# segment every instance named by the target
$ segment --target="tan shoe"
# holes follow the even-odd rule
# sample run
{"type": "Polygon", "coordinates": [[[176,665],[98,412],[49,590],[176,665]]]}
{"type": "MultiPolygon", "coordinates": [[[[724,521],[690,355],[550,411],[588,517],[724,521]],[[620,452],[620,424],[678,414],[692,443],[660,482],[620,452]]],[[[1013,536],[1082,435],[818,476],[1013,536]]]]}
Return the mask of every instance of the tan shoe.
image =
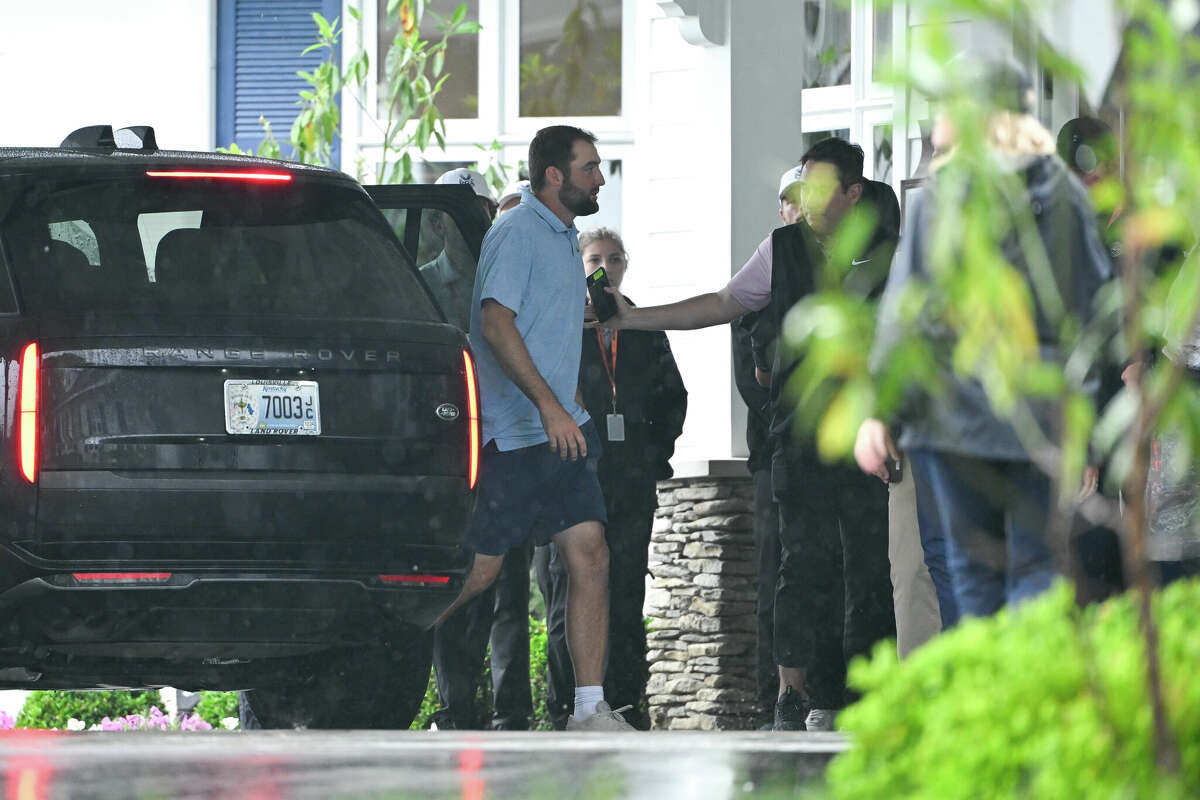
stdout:
{"type": "Polygon", "coordinates": [[[566,731],[608,731],[612,732],[629,731],[637,731],[634,727],[627,722],[620,712],[633,708],[628,705],[614,711],[604,700],[597,703],[595,713],[581,721],[572,716],[568,717],[566,731]]]}

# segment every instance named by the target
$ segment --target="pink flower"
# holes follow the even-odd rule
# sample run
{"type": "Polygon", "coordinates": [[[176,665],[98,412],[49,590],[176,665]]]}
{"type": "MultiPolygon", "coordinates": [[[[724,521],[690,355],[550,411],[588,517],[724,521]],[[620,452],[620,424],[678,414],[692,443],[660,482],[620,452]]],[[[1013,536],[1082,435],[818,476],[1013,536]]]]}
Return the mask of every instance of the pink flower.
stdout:
{"type": "Polygon", "coordinates": [[[182,730],[194,731],[205,730],[212,730],[212,726],[202,718],[198,713],[194,715],[185,715],[181,721],[180,728],[182,730]]]}
{"type": "Polygon", "coordinates": [[[0,711],[0,730],[14,729],[16,719],[4,711],[0,711]]]}
{"type": "Polygon", "coordinates": [[[109,717],[105,716],[101,721],[100,726],[100,730],[105,731],[121,731],[126,730],[125,720],[120,718],[111,721],[109,717]]]}

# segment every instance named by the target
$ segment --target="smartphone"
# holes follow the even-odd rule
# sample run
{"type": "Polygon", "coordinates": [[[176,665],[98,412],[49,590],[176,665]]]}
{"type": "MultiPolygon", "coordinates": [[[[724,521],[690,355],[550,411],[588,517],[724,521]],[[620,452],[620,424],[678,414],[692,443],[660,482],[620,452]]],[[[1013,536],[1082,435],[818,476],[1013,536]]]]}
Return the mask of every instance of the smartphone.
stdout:
{"type": "Polygon", "coordinates": [[[603,322],[616,315],[617,311],[616,301],[612,295],[604,290],[611,285],[605,270],[601,267],[592,272],[587,278],[587,286],[592,306],[599,321],[603,322]]]}
{"type": "Polygon", "coordinates": [[[893,459],[889,456],[886,462],[888,473],[888,483],[900,483],[903,479],[903,459],[893,459]]]}

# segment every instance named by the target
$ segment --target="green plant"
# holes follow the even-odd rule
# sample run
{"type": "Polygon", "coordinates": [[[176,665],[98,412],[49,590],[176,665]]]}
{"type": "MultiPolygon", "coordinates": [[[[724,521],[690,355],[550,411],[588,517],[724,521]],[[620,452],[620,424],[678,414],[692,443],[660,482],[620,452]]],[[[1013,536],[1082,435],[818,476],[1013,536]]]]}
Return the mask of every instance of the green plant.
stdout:
{"type": "Polygon", "coordinates": [[[71,691],[39,690],[31,693],[27,698],[17,718],[16,728],[65,729],[70,718],[80,720],[88,726],[100,724],[105,717],[112,719],[133,714],[148,716],[151,707],[163,707],[158,690],[138,691],[71,691]]]}
{"type": "MultiPolygon", "coordinates": [[[[476,34],[482,27],[476,22],[466,20],[467,6],[461,3],[447,18],[427,9],[427,0],[388,0],[386,15],[400,20],[398,31],[386,53],[384,98],[388,116],[379,128],[383,143],[374,178],[376,183],[408,183],[413,181],[413,151],[422,155],[433,139],[444,149],[445,121],[435,102],[448,74],[443,72],[447,43],[452,36],[476,34]],[[441,36],[434,42],[422,38],[418,27],[425,12],[436,18],[441,36]]],[[[310,87],[300,92],[298,113],[289,131],[290,160],[329,166],[333,144],[341,129],[340,96],[350,95],[371,120],[375,117],[365,106],[364,87],[370,73],[370,59],[365,49],[355,50],[346,61],[344,69],[336,62],[339,41],[344,42],[344,29],[338,17],[330,21],[317,12],[312,15],[318,34],[317,40],[302,52],[324,51],[325,57],[312,72],[297,72],[310,87]]],[[[259,117],[266,135],[254,155],[283,158],[283,149],[264,118],[259,117]]],[[[234,143],[219,151],[234,153],[247,152],[234,143]]],[[[348,10],[355,22],[361,24],[361,13],[352,6],[348,10]]],[[[360,160],[358,177],[364,177],[360,160]]]]}
{"type": "MultiPolygon", "coordinates": [[[[1116,0],[1127,17],[1121,61],[1108,100],[1121,111],[1123,170],[1091,188],[1103,224],[1124,245],[1116,280],[1096,298],[1096,314],[1086,321],[1067,312],[1069,298],[1059,297],[1053,270],[1027,205],[1014,201],[1024,187],[1001,167],[987,145],[992,116],[969,81],[970,69],[953,61],[960,48],[953,31],[965,16],[1009,33],[1019,55],[1039,65],[1057,86],[1081,82],[1083,71],[1040,41],[1030,41],[1026,22],[1053,4],[1034,0],[922,0],[922,25],[912,28],[908,56],[892,75],[906,96],[932,96],[957,134],[955,148],[941,160],[926,276],[895,301],[895,346],[873,374],[868,365],[877,312],[872,303],[843,291],[839,274],[820,275],[819,290],[790,313],[784,336],[802,358],[788,388],[798,407],[798,422],[812,431],[825,458],[844,459],[865,416],[888,418],[915,394],[937,396],[950,378],[976,381],[996,415],[1008,421],[1055,485],[1055,511],[1047,536],[1063,553],[1084,467],[1105,462],[1112,489],[1120,488],[1125,507],[1099,496],[1088,500],[1087,517],[1122,532],[1127,573],[1138,590],[1137,610],[1145,643],[1141,671],[1154,721],[1154,759],[1166,775],[1179,766],[1179,751],[1167,724],[1167,694],[1160,685],[1158,629],[1151,609],[1145,504],[1150,446],[1154,435],[1171,435],[1190,454],[1200,453],[1200,389],[1188,379],[1185,359],[1147,358],[1194,337],[1200,317],[1200,252],[1193,245],[1200,226],[1200,142],[1195,135],[1195,109],[1200,100],[1200,43],[1188,3],[1161,3],[1156,0],[1116,0]],[[1145,367],[1143,376],[1102,407],[1094,401],[1087,385],[1096,372],[1131,360],[1145,367]],[[1060,410],[1049,431],[1035,422],[1038,407],[1060,410]],[[1009,257],[1019,249],[1030,269],[1028,282],[1020,275],[1009,257]]],[[[871,223],[860,219],[833,243],[833,252],[854,252],[871,223]]]]}
{"type": "Polygon", "coordinates": [[[986,619],[969,620],[898,662],[893,644],[881,642],[870,659],[852,663],[849,680],[865,697],[840,715],[839,726],[851,736],[855,746],[834,760],[827,775],[836,798],[925,798],[986,800],[990,798],[1065,798],[1069,797],[1170,799],[1200,796],[1200,682],[1195,679],[1195,665],[1200,662],[1200,638],[1194,634],[1195,609],[1200,606],[1200,581],[1179,581],[1153,599],[1161,632],[1162,680],[1171,731],[1181,746],[1182,770],[1175,776],[1156,770],[1153,713],[1144,676],[1144,647],[1135,595],[1128,594],[1082,611],[1075,606],[1072,588],[1064,581],[1036,600],[986,619]]]}
{"type": "MultiPolygon", "coordinates": [[[[389,16],[399,14],[401,25],[386,55],[385,72],[387,119],[380,129],[382,136],[382,154],[376,170],[376,182],[381,183],[408,183],[412,181],[413,149],[423,153],[433,138],[444,149],[445,121],[436,104],[437,95],[449,75],[443,71],[448,41],[452,36],[477,33],[482,27],[476,22],[466,20],[467,7],[461,3],[447,19],[428,10],[437,20],[441,38],[433,42],[420,38],[419,27],[422,17],[427,12],[425,0],[389,0],[387,10],[389,16]]],[[[364,66],[363,77],[357,79],[360,87],[365,76],[366,55],[360,51],[364,66]]]]}
{"type": "Polygon", "coordinates": [[[533,52],[523,56],[520,65],[520,103],[522,116],[547,117],[603,113],[619,102],[621,81],[621,34],[605,24],[601,8],[592,0],[577,0],[574,8],[566,15],[558,43],[546,53],[533,52]]]}
{"type": "Polygon", "coordinates": [[[238,693],[234,691],[223,692],[217,691],[202,691],[200,700],[193,711],[215,728],[220,728],[225,718],[239,718],[238,701],[238,693]]]}

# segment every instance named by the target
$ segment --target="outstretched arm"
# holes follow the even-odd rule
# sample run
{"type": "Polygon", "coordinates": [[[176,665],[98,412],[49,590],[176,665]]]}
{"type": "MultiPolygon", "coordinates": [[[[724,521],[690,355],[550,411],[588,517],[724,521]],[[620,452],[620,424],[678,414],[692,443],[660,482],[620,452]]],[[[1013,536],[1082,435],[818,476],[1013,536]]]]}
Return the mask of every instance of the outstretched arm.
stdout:
{"type": "Polygon", "coordinates": [[[751,310],[742,305],[726,287],[716,292],[699,295],[671,304],[647,307],[634,307],[629,305],[619,293],[611,290],[619,312],[600,325],[615,329],[646,330],[691,330],[729,323],[751,310]]]}

